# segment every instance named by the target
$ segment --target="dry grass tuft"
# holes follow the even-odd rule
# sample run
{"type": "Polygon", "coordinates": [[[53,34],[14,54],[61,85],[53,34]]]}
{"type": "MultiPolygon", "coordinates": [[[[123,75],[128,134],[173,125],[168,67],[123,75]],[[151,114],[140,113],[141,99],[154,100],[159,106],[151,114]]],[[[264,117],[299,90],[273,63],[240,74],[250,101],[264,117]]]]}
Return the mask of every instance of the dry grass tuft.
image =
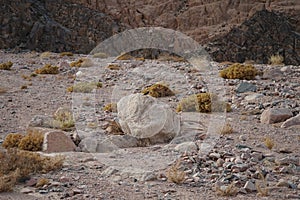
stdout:
{"type": "Polygon", "coordinates": [[[36,70],[35,71],[36,74],[58,74],[59,72],[59,70],[57,66],[52,66],[51,64],[47,64],[43,66],[43,67],[36,70]]]}
{"type": "Polygon", "coordinates": [[[14,64],[10,61],[9,61],[5,63],[1,63],[0,66],[0,70],[10,70],[13,65],[14,64]]]}
{"type": "Polygon", "coordinates": [[[21,139],[19,144],[18,147],[18,148],[22,150],[33,151],[41,151],[44,139],[44,134],[41,132],[35,129],[33,130],[29,130],[25,136],[21,139]]]}
{"type": "Polygon", "coordinates": [[[147,87],[141,91],[145,95],[149,95],[156,98],[162,97],[173,96],[176,94],[170,89],[169,88],[169,87],[165,85],[160,83],[156,83],[151,86],[147,87]]]}
{"type": "Polygon", "coordinates": [[[180,170],[180,166],[181,162],[180,160],[178,161],[167,170],[166,177],[167,177],[169,181],[174,183],[179,184],[183,183],[185,180],[186,173],[184,171],[180,170]]]}
{"type": "Polygon", "coordinates": [[[123,54],[122,54],[115,59],[118,60],[130,60],[134,58],[134,57],[129,54],[130,53],[125,53],[123,54]]]}
{"type": "Polygon", "coordinates": [[[220,130],[220,134],[224,135],[231,134],[234,132],[233,129],[232,125],[230,123],[226,123],[222,129],[220,130]]]}
{"type": "Polygon", "coordinates": [[[267,137],[266,137],[264,141],[264,145],[265,144],[267,148],[271,150],[274,146],[275,144],[273,140],[271,139],[273,138],[267,137]]]}
{"type": "Polygon", "coordinates": [[[90,93],[95,89],[100,88],[102,87],[102,83],[100,82],[81,82],[76,84],[75,84],[72,86],[67,88],[68,93],[69,92],[82,93],[90,93]]]}
{"type": "Polygon", "coordinates": [[[121,67],[117,64],[109,64],[107,67],[108,69],[113,70],[121,70],[121,67]]]}
{"type": "Polygon", "coordinates": [[[91,59],[85,58],[81,58],[78,60],[70,63],[71,68],[72,67],[74,67],[81,68],[79,67],[85,68],[93,66],[94,64],[91,59]]]}
{"type": "Polygon", "coordinates": [[[111,112],[117,112],[117,104],[115,103],[108,103],[110,104],[106,104],[103,108],[104,111],[111,112]]]}
{"type": "Polygon", "coordinates": [[[67,109],[60,109],[55,113],[53,117],[54,117],[53,126],[63,130],[66,131],[73,130],[73,128],[75,125],[75,123],[73,118],[73,114],[67,109]]]}
{"type": "Polygon", "coordinates": [[[98,53],[93,54],[94,59],[95,58],[99,58],[103,59],[108,57],[109,56],[105,53],[100,52],[98,53]]]}
{"type": "Polygon", "coordinates": [[[45,178],[42,178],[38,180],[36,184],[36,187],[43,187],[44,185],[48,185],[50,183],[49,179],[45,178]]]}
{"type": "Polygon", "coordinates": [[[107,126],[106,130],[109,134],[118,135],[124,135],[124,134],[119,124],[119,123],[114,120],[113,121],[109,121],[108,128],[107,126]]]}
{"type": "Polygon", "coordinates": [[[19,133],[10,133],[5,137],[5,141],[4,139],[2,146],[7,149],[10,148],[18,148],[19,145],[21,140],[24,138],[24,135],[23,135],[19,133]]]}
{"type": "Polygon", "coordinates": [[[61,57],[66,56],[70,57],[74,55],[72,52],[61,52],[60,55],[61,57]]]}
{"type": "Polygon", "coordinates": [[[28,177],[32,174],[39,173],[46,173],[50,171],[61,169],[63,165],[64,157],[60,156],[50,157],[41,156],[40,154],[32,152],[18,150],[13,148],[14,149],[9,149],[5,151],[0,152],[0,192],[4,192],[12,190],[13,186],[17,183],[17,181],[28,177]]]}
{"type": "Polygon", "coordinates": [[[269,59],[269,63],[272,65],[283,65],[284,63],[283,64],[284,59],[283,56],[282,56],[278,54],[276,55],[271,55],[271,57],[269,59]]]}
{"type": "Polygon", "coordinates": [[[218,186],[215,188],[218,195],[221,196],[236,196],[236,195],[238,192],[238,190],[234,183],[231,183],[231,184],[227,186],[219,187],[218,186]]]}
{"type": "Polygon", "coordinates": [[[258,183],[258,181],[256,181],[255,185],[258,192],[258,195],[262,197],[263,197],[269,196],[269,189],[267,185],[267,182],[265,178],[262,173],[259,173],[259,175],[262,181],[261,183],[258,183]]]}

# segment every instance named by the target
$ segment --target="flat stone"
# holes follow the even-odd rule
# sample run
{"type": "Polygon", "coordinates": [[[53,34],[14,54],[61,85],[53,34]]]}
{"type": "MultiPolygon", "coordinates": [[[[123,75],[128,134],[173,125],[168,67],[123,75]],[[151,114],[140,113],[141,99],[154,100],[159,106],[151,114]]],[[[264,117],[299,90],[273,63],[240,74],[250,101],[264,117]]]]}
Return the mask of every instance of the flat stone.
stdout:
{"type": "Polygon", "coordinates": [[[256,188],[253,182],[249,181],[247,181],[244,186],[243,188],[248,192],[255,192],[256,190],[256,188]]]}
{"type": "Polygon", "coordinates": [[[281,128],[288,128],[294,126],[299,126],[300,124],[300,114],[297,115],[297,116],[290,118],[284,122],[281,126],[281,128]]]}
{"type": "Polygon", "coordinates": [[[280,179],[276,185],[278,187],[289,187],[289,183],[285,180],[284,179],[280,179]]]}
{"type": "Polygon", "coordinates": [[[246,102],[247,101],[253,101],[257,99],[261,98],[265,95],[257,93],[256,93],[248,95],[245,97],[246,102]]]}
{"type": "Polygon", "coordinates": [[[256,92],[257,88],[254,84],[246,82],[242,82],[242,84],[241,82],[237,88],[236,92],[239,93],[252,92],[256,92]]]}
{"type": "Polygon", "coordinates": [[[293,115],[293,114],[289,109],[285,108],[268,108],[270,109],[266,109],[262,114],[260,119],[261,123],[268,124],[272,124],[282,122],[292,117],[293,115]]]}
{"type": "Polygon", "coordinates": [[[76,146],[70,137],[67,136],[64,132],[60,131],[50,131],[52,132],[47,132],[44,136],[43,151],[47,153],[60,152],[67,152],[74,151],[76,148],[76,146]]]}
{"type": "Polygon", "coordinates": [[[22,188],[20,191],[20,193],[27,194],[35,192],[34,191],[34,189],[26,188],[22,188]]]}
{"type": "Polygon", "coordinates": [[[177,145],[174,149],[177,151],[182,153],[187,152],[197,152],[198,148],[196,144],[193,142],[184,142],[182,143],[177,145]]]}

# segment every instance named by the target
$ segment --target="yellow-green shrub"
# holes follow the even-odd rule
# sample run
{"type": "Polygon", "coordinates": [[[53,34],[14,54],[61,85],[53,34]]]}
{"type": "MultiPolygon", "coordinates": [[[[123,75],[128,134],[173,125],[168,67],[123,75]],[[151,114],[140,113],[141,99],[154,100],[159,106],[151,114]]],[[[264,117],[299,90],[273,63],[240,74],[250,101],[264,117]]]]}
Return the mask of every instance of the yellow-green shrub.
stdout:
{"type": "Polygon", "coordinates": [[[255,78],[255,76],[262,74],[252,65],[245,65],[237,63],[234,64],[220,71],[220,75],[222,78],[229,79],[234,79],[251,80],[255,78]]]}
{"type": "Polygon", "coordinates": [[[5,63],[1,63],[0,66],[0,70],[10,70],[13,65],[14,64],[10,61],[9,61],[5,63]]]}
{"type": "Polygon", "coordinates": [[[88,93],[92,92],[93,89],[100,88],[102,87],[102,83],[100,82],[82,82],[75,84],[72,86],[67,88],[68,93],[69,92],[82,93],[88,93]]]}
{"type": "Polygon", "coordinates": [[[178,105],[176,111],[179,112],[183,111],[184,112],[198,112],[207,113],[212,112],[212,99],[213,101],[213,111],[218,112],[222,112],[226,110],[227,112],[231,111],[231,107],[228,103],[217,100],[217,96],[209,93],[200,93],[192,95],[191,95],[181,100],[178,105]]]}
{"type": "Polygon", "coordinates": [[[7,149],[8,148],[16,148],[18,147],[20,142],[24,136],[25,135],[23,135],[19,133],[11,133],[6,136],[4,141],[3,142],[2,146],[7,149]]]}
{"type": "Polygon", "coordinates": [[[44,134],[36,130],[32,130],[34,131],[28,131],[28,133],[21,139],[19,143],[18,148],[22,150],[33,151],[41,151],[44,139],[44,134]]]}
{"type": "Polygon", "coordinates": [[[51,64],[47,64],[43,66],[43,67],[36,70],[35,71],[36,74],[58,74],[59,72],[59,70],[57,66],[52,66],[51,64]]]}
{"type": "Polygon", "coordinates": [[[151,96],[156,98],[161,97],[171,96],[175,95],[174,92],[165,85],[160,83],[157,83],[152,85],[148,87],[147,87],[144,89],[142,91],[143,94],[147,95],[149,94],[151,96]]]}
{"type": "Polygon", "coordinates": [[[108,103],[110,104],[106,104],[103,108],[104,111],[111,112],[117,112],[117,104],[115,103],[108,103]]]}

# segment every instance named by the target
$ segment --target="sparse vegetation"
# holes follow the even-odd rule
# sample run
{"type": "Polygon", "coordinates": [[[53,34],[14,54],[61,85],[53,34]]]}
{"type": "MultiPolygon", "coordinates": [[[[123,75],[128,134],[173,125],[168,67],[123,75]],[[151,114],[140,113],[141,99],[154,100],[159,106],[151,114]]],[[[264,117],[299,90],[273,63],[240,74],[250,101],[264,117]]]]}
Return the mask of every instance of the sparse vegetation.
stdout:
{"type": "Polygon", "coordinates": [[[23,89],[27,89],[29,87],[25,85],[22,85],[21,87],[22,91],[23,89]]]}
{"type": "Polygon", "coordinates": [[[10,70],[13,65],[14,64],[10,61],[9,61],[5,63],[1,63],[0,66],[0,70],[10,70]]]}
{"type": "Polygon", "coordinates": [[[49,58],[51,56],[51,52],[47,51],[48,52],[43,52],[40,56],[40,58],[49,58]]]}
{"type": "Polygon", "coordinates": [[[132,57],[129,53],[125,53],[123,54],[122,54],[115,59],[118,60],[129,60],[133,59],[133,55],[132,57]]]}
{"type": "Polygon", "coordinates": [[[44,185],[48,185],[50,183],[49,179],[45,178],[41,178],[37,181],[36,186],[37,187],[43,187],[44,185]]]}
{"type": "Polygon", "coordinates": [[[102,83],[100,82],[81,82],[76,84],[75,84],[72,86],[67,88],[68,93],[69,92],[84,93],[90,93],[94,90],[93,89],[101,88],[102,87],[102,83]]]}
{"type": "Polygon", "coordinates": [[[275,55],[271,55],[271,57],[269,59],[269,63],[272,65],[283,65],[283,63],[284,59],[282,55],[277,54],[275,55]]]}
{"type": "Polygon", "coordinates": [[[93,63],[91,59],[85,58],[81,58],[76,61],[70,63],[71,68],[72,67],[76,67],[78,68],[82,67],[85,68],[93,66],[93,63]]]}
{"type": "Polygon", "coordinates": [[[108,69],[113,70],[121,70],[121,67],[117,64],[109,64],[107,67],[108,69]]]}
{"type": "Polygon", "coordinates": [[[115,103],[108,103],[110,104],[106,104],[103,108],[104,111],[111,112],[117,112],[117,104],[115,103]]]}
{"type": "Polygon", "coordinates": [[[61,51],[60,56],[64,57],[62,56],[68,56],[69,57],[73,56],[73,53],[71,52],[62,52],[61,51]]]}
{"type": "Polygon", "coordinates": [[[53,126],[57,128],[61,129],[65,131],[72,130],[72,129],[75,125],[75,124],[72,113],[67,109],[60,109],[55,113],[53,117],[54,117],[53,126]]]}
{"type": "Polygon", "coordinates": [[[25,136],[21,139],[19,143],[18,148],[22,150],[33,151],[41,151],[44,139],[44,134],[41,132],[35,129],[33,130],[29,130],[25,136]]]}
{"type": "Polygon", "coordinates": [[[3,142],[2,146],[7,149],[10,148],[18,148],[18,147],[20,143],[20,142],[24,136],[23,134],[17,133],[9,133],[5,138],[4,142],[3,142]]]}
{"type": "Polygon", "coordinates": [[[23,74],[23,75],[20,76],[25,80],[31,81],[31,79],[32,81],[31,76],[28,76],[23,74]]]}
{"type": "Polygon", "coordinates": [[[220,131],[220,134],[225,135],[234,133],[233,132],[233,128],[230,123],[226,123],[220,131]]]}
{"type": "Polygon", "coordinates": [[[275,144],[273,140],[271,139],[273,138],[267,137],[266,137],[264,141],[265,146],[269,149],[271,150],[274,146],[275,144]]]}
{"type": "Polygon", "coordinates": [[[0,152],[0,192],[11,191],[13,187],[18,181],[28,177],[32,174],[39,173],[46,173],[50,171],[55,170],[61,169],[62,165],[63,165],[64,157],[60,156],[50,157],[44,157],[37,153],[19,150],[14,148],[3,151],[0,152]]]}
{"type": "Polygon", "coordinates": [[[245,65],[237,63],[234,64],[220,71],[220,75],[222,78],[229,79],[236,79],[247,80],[251,80],[255,78],[255,76],[262,74],[252,65],[245,65]]]}
{"type": "Polygon", "coordinates": [[[70,63],[70,66],[73,67],[79,67],[77,68],[81,67],[81,64],[85,61],[81,58],[76,61],[70,63]]]}
{"type": "Polygon", "coordinates": [[[59,70],[57,66],[54,66],[50,64],[47,64],[43,66],[43,67],[36,70],[35,71],[36,74],[58,74],[59,72],[59,70]]]}
{"type": "Polygon", "coordinates": [[[106,129],[107,132],[111,134],[118,135],[122,135],[124,134],[119,124],[114,120],[110,121],[109,122],[108,127],[106,129]]]}
{"type": "Polygon", "coordinates": [[[141,91],[145,95],[149,95],[156,98],[162,97],[171,96],[175,95],[174,92],[165,85],[160,83],[156,83],[149,87],[147,87],[141,91]]]}
{"type": "Polygon", "coordinates": [[[168,179],[168,181],[178,184],[180,184],[184,182],[185,180],[186,173],[180,169],[181,160],[180,162],[180,160],[178,161],[174,164],[171,166],[170,167],[167,171],[166,176],[168,179]]]}
{"type": "Polygon", "coordinates": [[[198,112],[207,113],[212,112],[212,100],[214,101],[213,106],[213,111],[217,112],[221,112],[225,111],[229,112],[231,111],[231,107],[228,103],[216,100],[217,96],[209,93],[197,93],[199,94],[192,95],[185,98],[180,101],[177,107],[176,111],[179,112],[198,112]]]}
{"type": "Polygon", "coordinates": [[[221,196],[235,196],[237,194],[238,190],[234,183],[231,183],[231,184],[227,186],[219,187],[218,186],[215,188],[218,195],[221,196]]]}
{"type": "Polygon", "coordinates": [[[93,54],[94,59],[95,58],[99,58],[103,59],[108,57],[109,56],[105,53],[100,52],[98,53],[93,54]]]}
{"type": "Polygon", "coordinates": [[[260,179],[261,177],[262,182],[260,184],[257,180],[255,184],[255,185],[259,196],[264,197],[269,196],[269,190],[267,186],[267,182],[265,178],[262,173],[259,173],[260,179]]]}

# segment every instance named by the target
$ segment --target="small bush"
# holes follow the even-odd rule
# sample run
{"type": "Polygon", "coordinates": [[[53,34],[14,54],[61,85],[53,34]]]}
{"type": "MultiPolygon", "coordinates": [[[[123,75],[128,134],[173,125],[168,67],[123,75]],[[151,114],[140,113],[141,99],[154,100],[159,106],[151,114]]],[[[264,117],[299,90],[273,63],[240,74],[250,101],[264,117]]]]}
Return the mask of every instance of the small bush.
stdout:
{"type": "Polygon", "coordinates": [[[103,109],[104,111],[111,112],[117,112],[117,104],[115,103],[110,103],[106,105],[105,105],[103,109]]]}
{"type": "Polygon", "coordinates": [[[25,85],[23,85],[19,88],[21,89],[24,90],[22,89],[27,89],[29,87],[25,85]]]}
{"type": "Polygon", "coordinates": [[[269,59],[269,63],[272,65],[283,65],[284,58],[282,58],[284,57],[278,54],[276,55],[271,55],[271,57],[269,59]]]}
{"type": "Polygon", "coordinates": [[[147,87],[141,91],[145,95],[149,95],[156,98],[162,97],[171,96],[175,95],[174,92],[165,85],[164,84],[156,83],[149,87],[147,87]]]}
{"type": "Polygon", "coordinates": [[[18,148],[19,145],[21,140],[23,139],[24,135],[23,135],[19,133],[11,133],[6,136],[4,141],[3,142],[2,146],[7,149],[10,148],[18,148]]]}
{"type": "Polygon", "coordinates": [[[61,51],[60,56],[64,57],[62,56],[68,56],[69,57],[73,56],[73,53],[71,52],[62,52],[61,51]]]}
{"type": "Polygon", "coordinates": [[[271,139],[273,138],[267,137],[266,136],[264,143],[265,144],[267,148],[271,150],[273,148],[275,144],[273,140],[271,139]]]}
{"type": "Polygon", "coordinates": [[[134,58],[134,57],[129,54],[129,53],[125,53],[121,55],[116,58],[116,60],[130,60],[134,58]]]}
{"type": "Polygon", "coordinates": [[[36,70],[35,71],[36,74],[58,74],[59,72],[59,70],[57,66],[52,66],[51,64],[47,64],[43,66],[43,67],[36,70]]]}
{"type": "Polygon", "coordinates": [[[247,80],[251,80],[255,78],[255,76],[262,74],[252,65],[244,65],[237,63],[234,64],[220,71],[220,75],[222,78],[229,79],[236,79],[247,80]]]}
{"type": "Polygon", "coordinates": [[[226,123],[224,127],[220,130],[220,134],[225,135],[234,133],[233,132],[233,127],[230,125],[232,124],[226,123]]]}
{"type": "Polygon", "coordinates": [[[91,93],[94,89],[103,87],[101,82],[81,82],[79,83],[78,83],[72,86],[67,88],[68,93],[69,92],[82,93],[91,93]]]}
{"type": "Polygon", "coordinates": [[[268,185],[266,180],[263,174],[260,171],[259,175],[262,181],[260,184],[257,180],[255,183],[256,188],[259,196],[264,197],[269,196],[269,189],[267,185],[268,185]]]}
{"type": "Polygon", "coordinates": [[[43,52],[40,56],[40,58],[49,58],[51,56],[51,52],[47,51],[48,52],[43,52]]]}
{"type": "Polygon", "coordinates": [[[67,109],[60,109],[55,113],[53,117],[54,117],[53,126],[60,129],[67,131],[72,129],[75,125],[75,124],[72,113],[67,109]]]}
{"type": "Polygon", "coordinates": [[[26,135],[21,139],[19,143],[18,148],[22,150],[33,151],[41,151],[44,139],[44,134],[36,130],[30,130],[32,131],[28,131],[26,135]]]}
{"type": "Polygon", "coordinates": [[[108,69],[113,70],[120,70],[121,68],[119,65],[115,64],[109,64],[107,67],[108,69]]]}
{"type": "Polygon", "coordinates": [[[225,188],[220,187],[216,187],[216,191],[219,196],[235,196],[237,194],[238,190],[234,183],[231,183],[230,185],[223,187],[225,188]]]}
{"type": "Polygon", "coordinates": [[[72,67],[79,67],[77,68],[81,67],[81,64],[85,61],[81,58],[78,60],[70,63],[71,68],[72,67]]]}
{"type": "Polygon", "coordinates": [[[23,151],[16,149],[7,149],[9,150],[0,153],[0,192],[4,192],[12,190],[13,186],[17,183],[17,181],[28,177],[32,174],[39,173],[46,173],[53,170],[57,170],[62,168],[64,157],[60,156],[50,157],[45,157],[33,152],[23,151]]]}
{"type": "Polygon", "coordinates": [[[0,66],[0,70],[10,70],[13,65],[14,64],[10,61],[9,61],[5,63],[1,63],[0,66]]]}
{"type": "Polygon", "coordinates": [[[180,163],[182,162],[178,161],[170,167],[167,171],[166,176],[170,182],[177,183],[175,184],[180,184],[184,182],[186,174],[184,171],[180,170],[180,163]]]}
{"type": "Polygon", "coordinates": [[[226,103],[227,102],[218,101],[216,95],[215,95],[208,93],[197,93],[199,94],[192,95],[185,98],[180,101],[177,107],[176,111],[179,112],[197,112],[208,113],[212,112],[212,106],[211,100],[213,99],[214,103],[214,109],[213,111],[218,112],[224,112],[225,110],[230,113],[231,109],[231,108],[230,104],[226,103]]]}
{"type": "Polygon", "coordinates": [[[71,68],[72,67],[76,67],[78,68],[82,67],[85,68],[93,66],[93,63],[91,59],[85,58],[81,58],[78,60],[70,63],[71,68]]]}
{"type": "Polygon", "coordinates": [[[109,124],[107,128],[106,129],[107,132],[111,134],[118,135],[122,135],[124,134],[119,124],[119,123],[114,120],[113,121],[109,121],[109,124]]]}

